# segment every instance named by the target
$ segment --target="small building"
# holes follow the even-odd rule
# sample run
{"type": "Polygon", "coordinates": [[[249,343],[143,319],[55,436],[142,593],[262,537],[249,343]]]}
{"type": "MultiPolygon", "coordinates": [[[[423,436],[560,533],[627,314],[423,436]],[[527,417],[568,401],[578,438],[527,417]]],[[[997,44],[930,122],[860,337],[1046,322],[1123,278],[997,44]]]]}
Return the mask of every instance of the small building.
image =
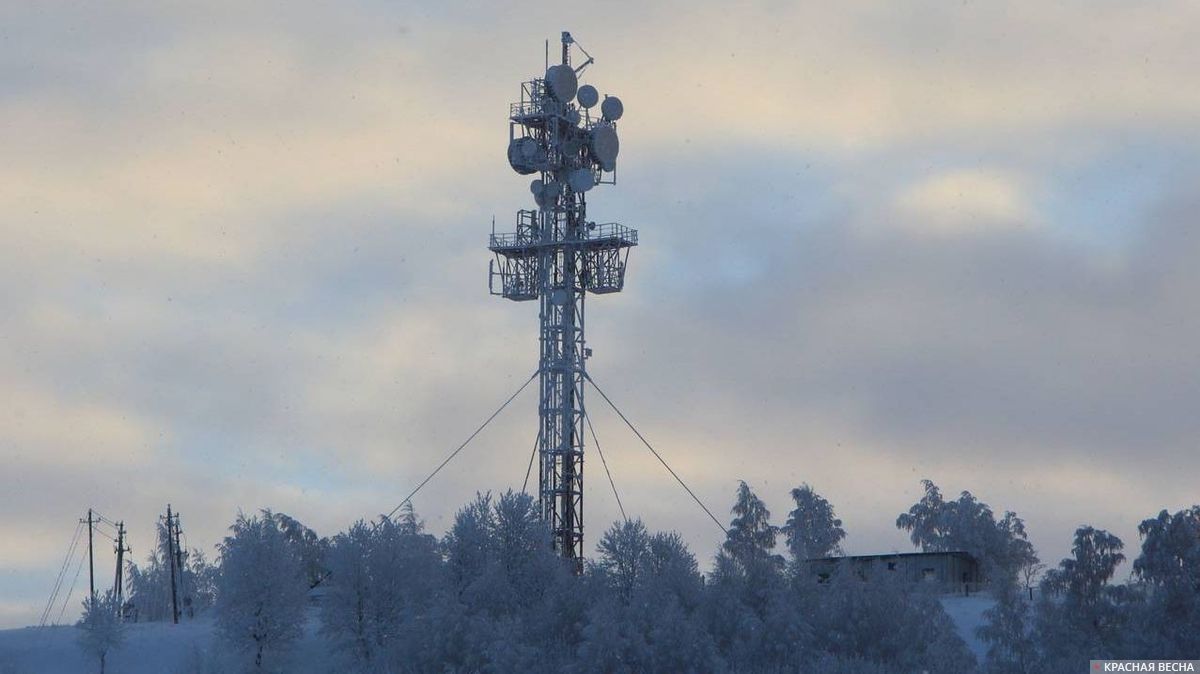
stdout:
{"type": "Polygon", "coordinates": [[[961,551],[943,552],[916,552],[818,558],[807,560],[810,571],[819,582],[824,582],[840,571],[848,569],[864,580],[886,573],[895,573],[902,579],[916,583],[926,583],[947,589],[975,591],[984,580],[978,561],[968,553],[961,551]]]}

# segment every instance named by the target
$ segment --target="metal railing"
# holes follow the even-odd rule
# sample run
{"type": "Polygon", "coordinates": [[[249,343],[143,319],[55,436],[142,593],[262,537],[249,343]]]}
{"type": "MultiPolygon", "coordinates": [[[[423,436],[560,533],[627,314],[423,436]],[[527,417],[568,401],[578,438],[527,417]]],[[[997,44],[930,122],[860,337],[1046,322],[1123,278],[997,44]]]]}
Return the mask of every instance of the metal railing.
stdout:
{"type": "Polygon", "coordinates": [[[588,240],[615,239],[623,243],[630,245],[637,245],[638,241],[638,233],[636,229],[613,222],[608,223],[594,224],[589,224],[585,231],[585,237],[588,240]]]}
{"type": "MultiPolygon", "coordinates": [[[[611,242],[631,246],[638,244],[638,233],[636,229],[617,223],[590,223],[582,232],[582,241],[596,241],[611,242]]],[[[536,246],[540,243],[535,232],[530,229],[523,228],[517,232],[491,233],[488,246],[493,249],[503,249],[524,248],[536,246]]]]}
{"type": "Polygon", "coordinates": [[[519,231],[521,232],[493,233],[490,235],[489,248],[516,248],[532,246],[537,244],[537,238],[535,234],[531,232],[519,231]]]}

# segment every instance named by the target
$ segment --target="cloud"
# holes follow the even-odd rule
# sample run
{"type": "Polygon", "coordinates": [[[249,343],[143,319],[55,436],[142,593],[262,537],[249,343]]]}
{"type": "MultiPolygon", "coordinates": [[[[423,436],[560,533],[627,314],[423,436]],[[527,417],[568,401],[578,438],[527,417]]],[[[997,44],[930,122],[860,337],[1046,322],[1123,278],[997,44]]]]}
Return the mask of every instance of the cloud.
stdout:
{"type": "MultiPolygon", "coordinates": [[[[591,214],[641,228],[625,294],[588,299],[591,373],[719,517],[729,505],[736,479],[746,478],[784,519],[789,488],[808,480],[836,504],[860,553],[908,545],[891,521],[917,497],[922,476],[1023,514],[1047,561],[1061,556],[1077,523],[1114,528],[1132,545],[1137,519],[1194,498],[1196,357],[1194,196],[1197,108],[1190,6],[1071,3],[1028,7],[847,4],[795,7],[766,2],[734,6],[626,3],[570,29],[598,59],[585,78],[626,101],[620,185],[590,194],[591,214]]],[[[524,17],[505,8],[282,5],[188,8],[108,3],[61,10],[45,4],[4,16],[0,49],[0,402],[0,446],[5,447],[0,506],[29,545],[2,557],[0,624],[33,621],[74,522],[89,505],[129,523],[138,560],[166,502],[183,511],[191,544],[211,550],[239,507],[286,510],[327,534],[391,507],[502,401],[536,365],[536,308],[486,296],[486,231],[529,203],[524,178],[510,174],[504,156],[506,103],[541,65],[541,35],[555,35],[564,16],[524,17]]],[[[590,408],[625,505],[657,528],[679,528],[703,560],[720,534],[595,395],[590,408]]],[[[533,437],[534,402],[521,398],[416,500],[434,532],[477,490],[520,486],[533,437]]],[[[588,536],[618,515],[604,479],[588,481],[588,536]]]]}
{"type": "Polygon", "coordinates": [[[1023,227],[1035,223],[1036,217],[1023,193],[1020,179],[1002,172],[979,170],[957,170],[930,177],[902,191],[896,198],[896,209],[902,217],[901,222],[917,226],[919,232],[943,235],[982,230],[998,227],[1023,227]]]}
{"type": "Polygon", "coordinates": [[[0,418],[0,435],[4,440],[0,457],[9,466],[26,466],[40,463],[73,465],[82,462],[99,462],[116,460],[137,462],[145,459],[157,434],[142,421],[129,418],[127,411],[89,403],[71,404],[44,391],[10,389],[4,392],[5,416],[0,418]],[[80,429],[86,429],[86,438],[80,438],[80,429]]]}

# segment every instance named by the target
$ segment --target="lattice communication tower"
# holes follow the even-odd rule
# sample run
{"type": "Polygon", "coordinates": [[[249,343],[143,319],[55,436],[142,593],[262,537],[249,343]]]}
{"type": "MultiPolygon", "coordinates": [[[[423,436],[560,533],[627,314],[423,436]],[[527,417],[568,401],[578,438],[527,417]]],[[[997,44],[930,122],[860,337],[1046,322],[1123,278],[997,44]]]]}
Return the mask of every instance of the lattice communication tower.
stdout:
{"type": "Polygon", "coordinates": [[[586,359],[591,355],[584,338],[584,304],[586,293],[604,294],[622,291],[630,247],[637,245],[637,231],[614,222],[598,224],[587,219],[586,195],[595,185],[615,184],[619,144],[616,128],[624,107],[616,96],[600,96],[595,86],[578,84],[579,76],[594,60],[564,31],[561,40],[561,63],[548,67],[544,76],[522,83],[521,100],[510,105],[508,161],[517,174],[538,176],[530,186],[537,210],[518,210],[515,232],[491,234],[489,249],[496,255],[489,267],[489,292],[514,301],[539,301],[540,330],[538,429],[539,499],[542,515],[552,528],[555,548],[580,573],[583,559],[584,391],[586,359]],[[572,46],[586,57],[579,66],[572,67],[572,46]]]}

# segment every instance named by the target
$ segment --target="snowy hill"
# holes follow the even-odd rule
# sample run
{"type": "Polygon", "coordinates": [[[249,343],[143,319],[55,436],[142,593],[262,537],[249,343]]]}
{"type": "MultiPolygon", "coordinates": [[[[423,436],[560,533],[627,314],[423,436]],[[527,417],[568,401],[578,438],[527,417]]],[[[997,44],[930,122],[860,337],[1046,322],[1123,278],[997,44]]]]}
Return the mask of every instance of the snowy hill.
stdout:
{"type": "MultiPolygon", "coordinates": [[[[164,623],[144,623],[127,625],[125,645],[108,656],[108,671],[117,674],[127,672],[134,674],[157,672],[167,673],[179,670],[185,655],[195,648],[207,649],[211,638],[212,620],[197,620],[175,625],[164,623]]],[[[96,671],[96,663],[85,658],[77,643],[79,630],[71,625],[39,628],[26,628],[0,631],[0,674],[74,674],[96,671]]]]}
{"type": "MultiPolygon", "coordinates": [[[[197,668],[196,660],[210,650],[213,640],[213,621],[207,617],[172,625],[168,622],[127,624],[125,644],[108,655],[107,670],[108,674],[209,674],[212,669],[197,668]]],[[[78,629],[71,626],[0,630],[0,674],[82,674],[98,671],[97,663],[86,658],[77,644],[78,629]]],[[[297,646],[293,661],[286,671],[306,674],[326,671],[328,645],[315,634],[319,624],[314,613],[310,614],[305,636],[297,646]]]]}
{"type": "Polygon", "coordinates": [[[977,628],[985,624],[983,613],[997,602],[987,593],[966,597],[959,595],[953,595],[942,597],[940,601],[947,614],[954,624],[959,635],[981,664],[986,660],[986,645],[977,637],[977,628]]]}
{"type": "MultiPolygon", "coordinates": [[[[208,674],[209,670],[198,668],[195,663],[197,656],[208,652],[213,643],[213,623],[210,617],[175,624],[163,623],[141,623],[127,625],[125,645],[108,657],[108,672],[112,674],[208,674]]],[[[86,659],[76,642],[79,630],[69,626],[0,630],[0,674],[80,674],[97,671],[96,663],[86,659]]],[[[983,623],[982,613],[996,602],[986,594],[969,597],[947,596],[940,600],[962,638],[981,663],[985,657],[985,646],[976,636],[975,629],[983,623]]],[[[302,674],[328,671],[328,644],[316,634],[319,622],[314,612],[309,615],[305,637],[298,645],[288,671],[302,674]]]]}

